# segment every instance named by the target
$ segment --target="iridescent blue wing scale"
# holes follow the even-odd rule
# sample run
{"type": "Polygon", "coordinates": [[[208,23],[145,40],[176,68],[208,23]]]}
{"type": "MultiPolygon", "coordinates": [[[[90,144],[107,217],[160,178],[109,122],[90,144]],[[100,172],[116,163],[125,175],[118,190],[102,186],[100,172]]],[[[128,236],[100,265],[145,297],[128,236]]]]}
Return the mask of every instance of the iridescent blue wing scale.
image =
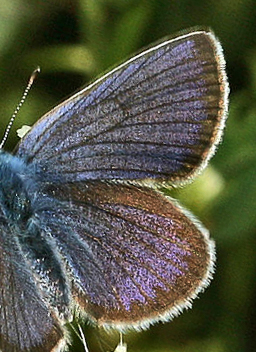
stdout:
{"type": "Polygon", "coordinates": [[[215,149],[215,145],[219,142],[224,123],[227,103],[227,84],[224,69],[224,61],[220,45],[211,32],[198,31],[186,34],[180,37],[166,41],[131,59],[54,109],[37,122],[34,127],[20,143],[17,154],[41,165],[45,172],[45,177],[51,179],[51,175],[60,174],[66,182],[71,182],[101,179],[167,179],[173,182],[181,182],[188,179],[204,166],[215,149]]]}
{"type": "Polygon", "coordinates": [[[192,300],[208,283],[213,272],[214,254],[214,243],[209,239],[208,232],[174,201],[153,190],[131,186],[96,181],[88,184],[86,188],[82,185],[68,185],[57,191],[61,205],[57,211],[42,213],[41,217],[55,238],[62,255],[66,258],[73,283],[73,297],[84,309],[91,320],[102,326],[111,326],[121,329],[132,327],[137,329],[147,327],[151,322],[167,320],[176,315],[185,307],[190,306],[192,300]],[[67,200],[72,196],[72,204],[67,200]]]}

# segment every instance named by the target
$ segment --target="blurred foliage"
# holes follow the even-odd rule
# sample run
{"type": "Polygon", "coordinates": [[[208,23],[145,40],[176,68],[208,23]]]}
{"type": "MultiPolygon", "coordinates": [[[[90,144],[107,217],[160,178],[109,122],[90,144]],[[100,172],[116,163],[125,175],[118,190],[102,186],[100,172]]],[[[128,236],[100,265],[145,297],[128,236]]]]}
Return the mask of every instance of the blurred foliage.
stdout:
{"type": "MultiPolygon", "coordinates": [[[[144,332],[127,334],[128,351],[135,352],[237,352],[255,350],[256,341],[256,217],[254,213],[256,209],[256,24],[256,8],[254,0],[197,0],[193,1],[185,0],[52,0],[44,1],[12,0],[2,0],[0,4],[0,74],[1,116],[0,133],[2,134],[26,84],[26,80],[37,65],[41,65],[42,71],[19,114],[6,147],[10,151],[17,142],[16,129],[24,124],[31,125],[44,113],[66,96],[110,67],[129,56],[135,51],[165,36],[193,26],[206,26],[212,28],[223,44],[231,89],[229,117],[223,142],[207,171],[192,185],[173,193],[204,222],[216,241],[218,257],[215,277],[210,287],[196,300],[192,311],[186,312],[168,324],[159,324],[144,332]]],[[[118,335],[110,336],[81,322],[90,351],[112,351],[119,340],[118,335]]],[[[83,346],[75,336],[70,351],[83,351],[83,346]]]]}

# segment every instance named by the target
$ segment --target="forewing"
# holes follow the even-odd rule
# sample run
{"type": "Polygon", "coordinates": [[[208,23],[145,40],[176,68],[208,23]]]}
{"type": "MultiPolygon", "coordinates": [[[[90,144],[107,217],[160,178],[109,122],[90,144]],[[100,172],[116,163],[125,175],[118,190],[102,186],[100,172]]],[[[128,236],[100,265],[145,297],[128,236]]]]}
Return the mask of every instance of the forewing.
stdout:
{"type": "Polygon", "coordinates": [[[205,165],[220,139],[226,116],[228,87],[224,70],[224,61],[220,44],[211,32],[197,31],[163,42],[131,59],[51,111],[38,122],[20,143],[17,154],[42,165],[46,178],[57,173],[62,175],[66,182],[102,179],[137,179],[154,178],[180,182],[192,175],[205,165]]]}
{"type": "Polygon", "coordinates": [[[0,234],[0,350],[4,352],[47,352],[52,351],[55,346],[58,345],[63,337],[63,333],[54,315],[50,313],[41,296],[35,284],[33,274],[28,267],[22,254],[15,238],[15,233],[5,233],[2,227],[0,234]]]}
{"type": "Polygon", "coordinates": [[[190,306],[192,301],[203,288],[207,286],[213,272],[214,252],[214,244],[209,238],[206,230],[175,202],[155,190],[125,185],[118,185],[100,182],[87,183],[87,188],[81,185],[71,185],[58,192],[62,204],[56,213],[47,212],[45,221],[54,236],[72,274],[73,280],[73,296],[93,321],[100,325],[124,329],[128,327],[137,328],[146,328],[149,324],[159,320],[167,320],[178,314],[185,307],[190,306]],[[69,193],[73,202],[66,202],[69,193]]]}

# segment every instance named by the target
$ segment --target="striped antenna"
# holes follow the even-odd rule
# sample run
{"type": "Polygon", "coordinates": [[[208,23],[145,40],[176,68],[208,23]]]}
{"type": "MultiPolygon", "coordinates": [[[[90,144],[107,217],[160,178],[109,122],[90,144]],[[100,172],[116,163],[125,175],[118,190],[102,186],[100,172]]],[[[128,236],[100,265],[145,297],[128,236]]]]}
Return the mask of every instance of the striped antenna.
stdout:
{"type": "Polygon", "coordinates": [[[37,67],[32,73],[30,77],[29,81],[26,88],[25,89],[21,99],[14,112],[6,128],[4,135],[0,144],[0,149],[2,149],[8,137],[10,130],[17,115],[26,98],[31,87],[32,86],[35,79],[40,71],[40,67],[37,67]]]}

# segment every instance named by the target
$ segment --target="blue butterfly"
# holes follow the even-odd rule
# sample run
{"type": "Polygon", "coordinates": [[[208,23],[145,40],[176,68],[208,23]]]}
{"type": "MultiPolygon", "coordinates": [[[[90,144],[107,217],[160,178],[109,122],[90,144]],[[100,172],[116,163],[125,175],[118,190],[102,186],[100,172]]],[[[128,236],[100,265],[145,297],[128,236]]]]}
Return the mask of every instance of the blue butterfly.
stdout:
{"type": "Polygon", "coordinates": [[[229,91],[221,46],[212,32],[200,30],[186,33],[174,39],[167,39],[132,58],[73,96],[41,118],[20,142],[13,155],[0,150],[0,349],[5,352],[47,352],[61,347],[65,341],[63,324],[71,319],[73,311],[78,307],[94,325],[112,327],[122,331],[131,328],[138,330],[148,328],[151,323],[169,320],[191,305],[192,300],[208,285],[214,270],[214,243],[201,223],[175,201],[161,193],[160,187],[167,183],[177,186],[191,181],[207,164],[221,138],[227,113],[229,91]]]}

